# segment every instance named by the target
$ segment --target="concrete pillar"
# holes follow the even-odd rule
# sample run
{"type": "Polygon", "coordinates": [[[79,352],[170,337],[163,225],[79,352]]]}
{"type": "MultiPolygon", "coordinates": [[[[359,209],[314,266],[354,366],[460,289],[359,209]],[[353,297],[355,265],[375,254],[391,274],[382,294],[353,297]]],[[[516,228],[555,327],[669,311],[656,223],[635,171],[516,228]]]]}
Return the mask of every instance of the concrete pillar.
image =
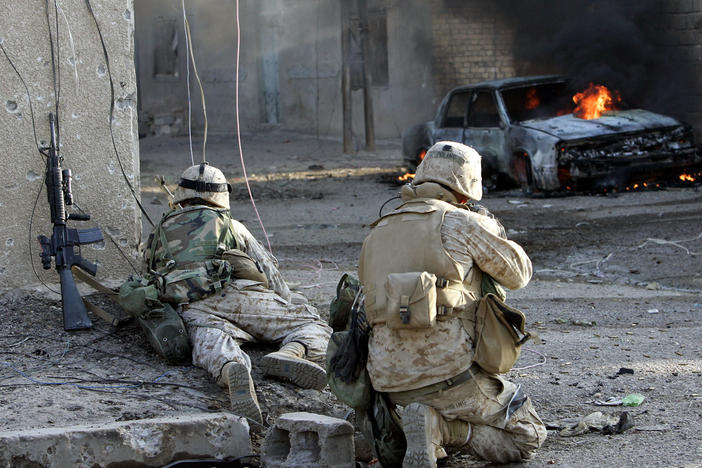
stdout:
{"type": "Polygon", "coordinates": [[[54,46],[57,88],[59,101],[60,146],[64,167],[73,171],[73,195],[77,205],[92,216],[92,222],[68,222],[70,228],[85,228],[100,225],[106,241],[84,247],[81,253],[89,261],[99,263],[98,279],[121,280],[133,271],[125,256],[134,262],[141,233],[141,216],[131,189],[138,195],[140,188],[133,36],[134,26],[133,0],[89,0],[104,38],[114,90],[114,117],[112,128],[117,152],[113,147],[110,123],[111,90],[108,69],[95,22],[83,0],[48,1],[48,25],[45,0],[0,1],[0,41],[7,56],[0,50],[0,171],[3,175],[0,187],[0,243],[0,289],[34,286],[39,283],[31,265],[46,283],[57,283],[58,277],[54,270],[44,272],[41,267],[36,236],[42,234],[50,236],[52,231],[44,182],[45,160],[36,147],[49,141],[48,113],[56,111],[49,29],[54,46]],[[20,74],[15,73],[8,56],[20,74]]]}
{"type": "Polygon", "coordinates": [[[353,426],[346,420],[305,412],[283,414],[269,430],[262,448],[262,458],[264,465],[268,468],[295,468],[299,467],[314,468],[350,468],[355,465],[354,454],[353,426]]]}

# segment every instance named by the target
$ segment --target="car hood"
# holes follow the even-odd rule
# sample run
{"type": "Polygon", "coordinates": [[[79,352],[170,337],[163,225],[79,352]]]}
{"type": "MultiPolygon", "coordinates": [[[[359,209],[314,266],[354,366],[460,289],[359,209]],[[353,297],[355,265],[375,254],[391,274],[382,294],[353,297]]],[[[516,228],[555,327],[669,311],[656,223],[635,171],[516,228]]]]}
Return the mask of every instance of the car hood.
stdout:
{"type": "Polygon", "coordinates": [[[522,127],[547,133],[564,141],[594,138],[620,133],[629,133],[660,128],[667,128],[680,125],[680,122],[672,118],[641,109],[608,111],[599,118],[587,120],[579,118],[572,114],[568,114],[544,120],[532,120],[519,123],[522,127]]]}

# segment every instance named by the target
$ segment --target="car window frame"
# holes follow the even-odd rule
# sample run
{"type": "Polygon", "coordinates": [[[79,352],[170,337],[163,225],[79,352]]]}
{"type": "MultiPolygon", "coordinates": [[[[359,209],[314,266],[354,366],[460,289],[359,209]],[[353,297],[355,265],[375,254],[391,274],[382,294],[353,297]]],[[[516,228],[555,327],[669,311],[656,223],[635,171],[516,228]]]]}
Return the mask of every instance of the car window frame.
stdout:
{"type": "Polygon", "coordinates": [[[470,96],[473,90],[471,89],[460,89],[454,91],[450,93],[445,102],[444,107],[442,111],[440,120],[438,128],[466,128],[467,119],[468,105],[470,101],[470,96]],[[463,94],[468,95],[468,100],[465,106],[463,114],[462,124],[459,126],[448,126],[444,123],[446,123],[447,115],[451,103],[454,98],[459,94],[463,94]]]}
{"type": "Polygon", "coordinates": [[[495,89],[479,88],[471,89],[471,94],[464,119],[464,128],[479,129],[493,129],[500,128],[498,129],[506,128],[507,124],[500,100],[495,89]],[[473,96],[479,93],[485,93],[490,95],[498,118],[497,124],[493,126],[469,126],[469,115],[473,101],[473,96]]]}

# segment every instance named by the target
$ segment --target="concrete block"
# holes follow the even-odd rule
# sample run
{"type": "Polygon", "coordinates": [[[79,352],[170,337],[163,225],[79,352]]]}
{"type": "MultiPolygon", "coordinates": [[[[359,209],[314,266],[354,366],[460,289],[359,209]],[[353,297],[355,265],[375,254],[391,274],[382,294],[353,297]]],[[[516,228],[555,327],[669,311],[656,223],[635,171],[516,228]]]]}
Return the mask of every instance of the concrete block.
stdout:
{"type": "Polygon", "coordinates": [[[242,457],[252,453],[248,423],[242,418],[226,413],[208,413],[172,418],[146,419],[100,425],[46,428],[17,432],[0,432],[0,467],[34,467],[61,468],[66,467],[89,468],[100,468],[110,466],[162,466],[177,459],[242,457]]]}
{"type": "Polygon", "coordinates": [[[354,466],[354,428],[348,421],[341,419],[310,413],[298,412],[284,414],[279,417],[274,426],[270,428],[263,445],[262,452],[262,458],[264,465],[268,468],[350,468],[354,466]]]}

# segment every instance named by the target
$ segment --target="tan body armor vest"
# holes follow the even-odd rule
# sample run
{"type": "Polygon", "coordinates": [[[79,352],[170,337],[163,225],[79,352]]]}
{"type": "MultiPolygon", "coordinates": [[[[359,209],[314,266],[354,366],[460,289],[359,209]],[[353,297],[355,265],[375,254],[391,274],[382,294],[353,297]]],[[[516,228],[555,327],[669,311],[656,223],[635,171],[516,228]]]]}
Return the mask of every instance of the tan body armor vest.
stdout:
{"type": "Polygon", "coordinates": [[[465,269],[449,255],[444,248],[441,238],[441,228],[446,212],[462,209],[442,201],[431,199],[414,199],[374,223],[372,231],[363,244],[359,266],[359,277],[364,287],[365,295],[365,309],[370,325],[378,324],[387,301],[386,282],[388,274],[426,271],[437,276],[437,299],[438,315],[453,314],[474,302],[476,297],[469,289],[471,278],[464,284],[465,269]]]}
{"type": "Polygon", "coordinates": [[[363,244],[359,266],[359,276],[365,291],[365,309],[372,330],[369,342],[369,358],[367,367],[374,387],[377,391],[392,392],[411,390],[442,381],[456,375],[470,367],[472,359],[472,339],[458,314],[477,303],[473,286],[480,283],[476,267],[467,276],[463,266],[454,260],[444,248],[441,238],[441,228],[447,212],[461,209],[448,203],[433,199],[422,198],[412,200],[376,222],[363,244]],[[407,272],[428,272],[434,274],[443,287],[436,287],[436,321],[431,327],[406,329],[392,327],[385,318],[391,313],[388,306],[387,282],[389,275],[407,272]]]}

